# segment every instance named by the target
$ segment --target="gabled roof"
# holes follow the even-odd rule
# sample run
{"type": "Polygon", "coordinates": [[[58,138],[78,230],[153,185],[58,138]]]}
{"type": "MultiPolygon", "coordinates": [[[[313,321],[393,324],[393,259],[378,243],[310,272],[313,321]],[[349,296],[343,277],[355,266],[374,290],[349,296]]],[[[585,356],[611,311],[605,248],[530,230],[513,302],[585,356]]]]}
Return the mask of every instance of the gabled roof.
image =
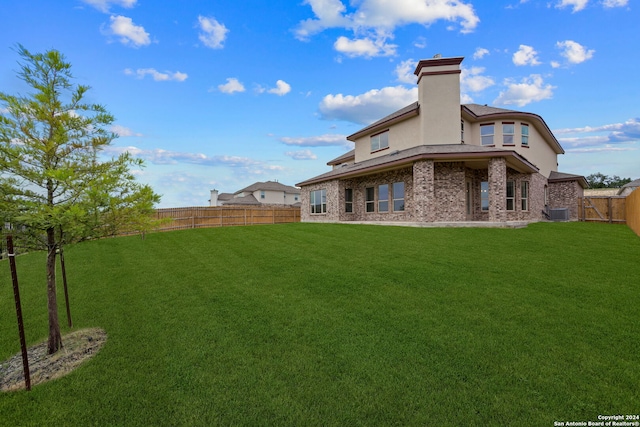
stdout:
{"type": "Polygon", "coordinates": [[[576,181],[580,184],[582,188],[588,188],[588,184],[584,176],[553,171],[551,171],[547,181],[552,182],[576,181]]]}
{"type": "Polygon", "coordinates": [[[622,188],[635,187],[640,187],[640,179],[636,179],[622,186],[622,188]]]}
{"type": "Polygon", "coordinates": [[[296,187],[284,185],[278,182],[274,181],[268,181],[266,182],[257,182],[234,193],[235,194],[246,192],[265,191],[282,191],[288,193],[296,194],[300,194],[300,190],[296,187]]]}
{"type": "Polygon", "coordinates": [[[486,160],[493,157],[502,157],[506,158],[508,166],[523,172],[533,173],[538,172],[538,168],[521,155],[512,150],[507,150],[493,147],[459,144],[450,144],[446,145],[421,145],[400,151],[396,150],[386,155],[369,159],[364,161],[352,164],[345,164],[328,172],[297,184],[299,187],[334,179],[341,179],[366,175],[382,171],[406,167],[418,160],[468,161],[481,160],[486,160]]]}
{"type": "Polygon", "coordinates": [[[419,113],[419,104],[417,101],[381,119],[369,125],[355,133],[347,137],[347,140],[354,141],[362,136],[388,127],[398,122],[406,120],[407,118],[417,116],[419,113]]]}
{"type": "Polygon", "coordinates": [[[252,195],[254,194],[250,194],[250,195],[242,197],[236,197],[232,198],[229,200],[224,201],[224,205],[263,205],[252,195]]]}
{"type": "Polygon", "coordinates": [[[355,149],[352,149],[346,153],[328,162],[327,165],[338,165],[343,163],[346,161],[355,159],[355,149]]]}

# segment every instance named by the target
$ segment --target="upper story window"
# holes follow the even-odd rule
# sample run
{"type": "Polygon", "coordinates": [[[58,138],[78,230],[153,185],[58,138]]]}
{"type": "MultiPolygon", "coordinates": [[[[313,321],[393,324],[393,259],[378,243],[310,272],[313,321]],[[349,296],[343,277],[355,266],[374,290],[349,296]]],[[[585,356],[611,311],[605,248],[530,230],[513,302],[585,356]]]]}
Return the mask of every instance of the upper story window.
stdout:
{"type": "Polygon", "coordinates": [[[461,120],[461,142],[464,143],[464,122],[465,121],[461,120]]]}
{"type": "Polygon", "coordinates": [[[513,123],[503,123],[502,125],[503,139],[503,145],[513,145],[514,143],[515,128],[515,124],[513,123]]]}
{"type": "Polygon", "coordinates": [[[371,152],[381,150],[389,147],[389,131],[387,131],[371,136],[371,152]]]}
{"type": "Polygon", "coordinates": [[[481,132],[481,141],[482,145],[494,145],[494,135],[495,131],[494,128],[494,124],[483,124],[480,126],[481,132]]]}
{"type": "Polygon", "coordinates": [[[529,144],[529,126],[530,125],[521,123],[521,145],[524,146],[528,146],[529,144]]]}
{"type": "Polygon", "coordinates": [[[261,199],[265,199],[266,195],[264,190],[261,190],[260,195],[261,199]]]}

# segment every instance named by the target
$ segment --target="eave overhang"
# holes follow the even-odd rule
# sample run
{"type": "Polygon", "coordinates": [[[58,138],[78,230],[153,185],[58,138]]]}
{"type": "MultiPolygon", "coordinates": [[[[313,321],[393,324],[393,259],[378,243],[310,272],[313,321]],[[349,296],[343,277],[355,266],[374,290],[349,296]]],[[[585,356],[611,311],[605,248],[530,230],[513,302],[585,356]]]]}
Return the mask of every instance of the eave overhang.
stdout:
{"type": "Polygon", "coordinates": [[[393,153],[381,158],[371,159],[358,164],[346,165],[343,170],[338,168],[295,185],[300,187],[337,179],[343,179],[354,178],[406,167],[419,160],[432,160],[436,162],[468,162],[487,161],[492,158],[505,158],[508,167],[523,173],[538,173],[539,169],[523,157],[514,151],[508,150],[483,150],[479,151],[424,153],[419,153],[403,156],[393,153]]]}

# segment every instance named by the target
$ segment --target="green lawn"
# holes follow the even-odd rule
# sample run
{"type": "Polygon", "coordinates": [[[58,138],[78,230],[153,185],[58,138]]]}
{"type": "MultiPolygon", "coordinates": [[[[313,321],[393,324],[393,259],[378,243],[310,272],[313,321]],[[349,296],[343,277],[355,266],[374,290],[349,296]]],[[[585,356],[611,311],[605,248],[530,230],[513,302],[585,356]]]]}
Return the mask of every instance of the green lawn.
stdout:
{"type": "MultiPolygon", "coordinates": [[[[596,421],[598,415],[640,413],[640,239],[625,226],[577,223],[536,223],[524,229],[439,229],[300,223],[294,224],[195,230],[110,239],[79,244],[65,250],[75,328],[102,327],[109,339],[98,355],[68,376],[21,392],[0,394],[0,425],[153,425],[432,426],[491,425],[552,426],[554,421],[596,421]]],[[[27,338],[31,345],[46,338],[46,303],[43,252],[17,257],[27,338]]],[[[0,262],[0,361],[20,351],[7,261],[0,262]]],[[[66,323],[60,288],[60,323],[66,323]]]]}

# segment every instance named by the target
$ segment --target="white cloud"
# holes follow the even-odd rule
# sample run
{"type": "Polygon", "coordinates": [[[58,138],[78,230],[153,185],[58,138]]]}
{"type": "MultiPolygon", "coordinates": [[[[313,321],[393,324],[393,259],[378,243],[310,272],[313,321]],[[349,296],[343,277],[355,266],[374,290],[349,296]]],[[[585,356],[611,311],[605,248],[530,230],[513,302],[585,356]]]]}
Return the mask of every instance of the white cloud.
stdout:
{"type": "Polygon", "coordinates": [[[526,78],[523,78],[520,83],[516,83],[510,80],[506,80],[505,83],[507,90],[500,93],[494,104],[501,105],[516,105],[521,107],[535,101],[539,101],[552,98],[554,87],[549,84],[544,84],[542,76],[537,74],[533,74],[526,78]]]}
{"type": "Polygon", "coordinates": [[[628,0],[604,0],[602,3],[605,8],[623,7],[627,5],[628,4],[628,0]]]}
{"type": "Polygon", "coordinates": [[[572,146],[596,145],[602,143],[623,143],[633,141],[640,141],[640,118],[632,118],[623,123],[608,124],[594,127],[588,126],[580,128],[566,128],[554,130],[554,134],[607,134],[587,137],[582,136],[573,138],[563,138],[563,140],[572,146]]]}
{"type": "Polygon", "coordinates": [[[118,15],[118,16],[110,16],[111,25],[110,23],[110,34],[121,37],[120,38],[121,43],[135,47],[145,46],[151,43],[149,35],[142,26],[138,26],[134,24],[131,18],[118,15]]]}
{"type": "Polygon", "coordinates": [[[285,155],[295,160],[316,160],[317,156],[310,150],[303,150],[299,151],[291,151],[285,152],[285,155]]]}
{"type": "Polygon", "coordinates": [[[482,58],[490,53],[489,50],[488,50],[484,48],[477,48],[473,55],[473,59],[482,59],[482,58]]]}
{"type": "Polygon", "coordinates": [[[121,6],[125,8],[131,8],[135,6],[137,0],[80,0],[87,4],[92,6],[101,12],[108,13],[110,9],[111,5],[116,5],[121,6]]]}
{"type": "Polygon", "coordinates": [[[375,40],[368,38],[355,39],[351,40],[346,37],[342,36],[335,41],[334,46],[335,50],[349,57],[357,57],[361,56],[367,58],[383,56],[390,56],[395,55],[396,51],[397,45],[389,44],[386,43],[386,37],[379,37],[375,40]]]}
{"type": "Polygon", "coordinates": [[[537,52],[530,46],[524,45],[520,45],[518,52],[514,53],[512,59],[514,64],[518,66],[530,65],[532,66],[536,65],[540,65],[541,63],[537,58],[537,52]]]}
{"type": "Polygon", "coordinates": [[[111,131],[120,137],[130,137],[134,136],[137,137],[141,137],[144,136],[140,133],[136,133],[134,132],[130,129],[126,127],[119,125],[112,125],[110,129],[111,131]]]}
{"type": "Polygon", "coordinates": [[[211,17],[198,16],[198,24],[201,31],[199,34],[199,40],[208,47],[214,49],[220,49],[224,47],[223,44],[229,31],[224,25],[218,22],[215,18],[211,17]]]}
{"type": "Polygon", "coordinates": [[[291,88],[289,84],[282,80],[277,80],[276,85],[276,87],[268,90],[267,92],[273,94],[280,96],[283,96],[290,92],[291,88]]]}
{"type": "Polygon", "coordinates": [[[407,89],[402,86],[396,86],[394,87],[386,87],[379,90],[375,89],[356,96],[339,94],[335,95],[329,94],[324,97],[319,106],[319,110],[323,119],[333,119],[349,121],[359,124],[369,124],[387,115],[416,101],[418,97],[418,88],[407,89]]]}
{"type": "Polygon", "coordinates": [[[308,0],[304,2],[311,7],[315,17],[300,22],[294,32],[298,39],[307,40],[313,35],[331,28],[342,28],[354,32],[355,37],[351,40],[343,36],[337,39],[334,48],[350,56],[387,56],[395,54],[396,45],[387,44],[386,40],[393,38],[393,32],[396,27],[412,24],[421,24],[427,26],[441,20],[459,23],[462,33],[472,32],[480,21],[471,5],[459,0],[397,0],[393,1],[369,0],[361,0],[349,3],[355,9],[347,12],[347,7],[341,0],[308,0]],[[369,33],[368,37],[361,36],[369,33]]]}
{"type": "Polygon", "coordinates": [[[410,84],[416,84],[417,79],[414,72],[418,62],[413,59],[409,59],[404,61],[397,65],[394,71],[396,75],[399,82],[410,84]]]}
{"type": "Polygon", "coordinates": [[[567,40],[565,41],[556,43],[556,47],[562,50],[561,55],[571,64],[578,64],[592,58],[596,50],[591,50],[587,49],[583,46],[576,42],[571,40],[567,40]]]}
{"type": "Polygon", "coordinates": [[[336,134],[325,134],[323,135],[308,137],[299,137],[295,138],[291,137],[284,137],[280,138],[280,141],[287,145],[293,146],[308,147],[342,146],[351,147],[353,143],[346,139],[346,135],[336,134]]]}
{"type": "Polygon", "coordinates": [[[219,85],[218,88],[222,93],[232,94],[236,92],[244,92],[245,88],[243,84],[236,78],[227,78],[227,83],[219,85]]]}
{"type": "Polygon", "coordinates": [[[188,74],[177,71],[175,72],[167,72],[163,73],[156,70],[152,68],[148,68],[144,69],[138,69],[134,71],[130,69],[125,69],[124,72],[127,75],[134,75],[138,78],[141,79],[148,75],[152,76],[154,81],[177,81],[181,82],[186,80],[188,78],[188,74]]]}
{"type": "Polygon", "coordinates": [[[221,155],[210,156],[200,153],[179,152],[160,149],[145,150],[132,146],[124,147],[110,146],[102,150],[107,154],[120,154],[124,152],[128,152],[133,156],[158,165],[164,165],[181,163],[212,166],[222,166],[243,168],[264,165],[261,161],[245,157],[221,155]]]}
{"type": "Polygon", "coordinates": [[[584,9],[588,3],[589,0],[560,0],[556,7],[558,8],[573,7],[572,13],[573,12],[574,13],[580,11],[584,9]]]}
{"type": "Polygon", "coordinates": [[[469,69],[462,67],[461,74],[461,92],[480,92],[496,84],[495,81],[490,77],[480,75],[485,71],[485,67],[471,67],[469,69]]]}

